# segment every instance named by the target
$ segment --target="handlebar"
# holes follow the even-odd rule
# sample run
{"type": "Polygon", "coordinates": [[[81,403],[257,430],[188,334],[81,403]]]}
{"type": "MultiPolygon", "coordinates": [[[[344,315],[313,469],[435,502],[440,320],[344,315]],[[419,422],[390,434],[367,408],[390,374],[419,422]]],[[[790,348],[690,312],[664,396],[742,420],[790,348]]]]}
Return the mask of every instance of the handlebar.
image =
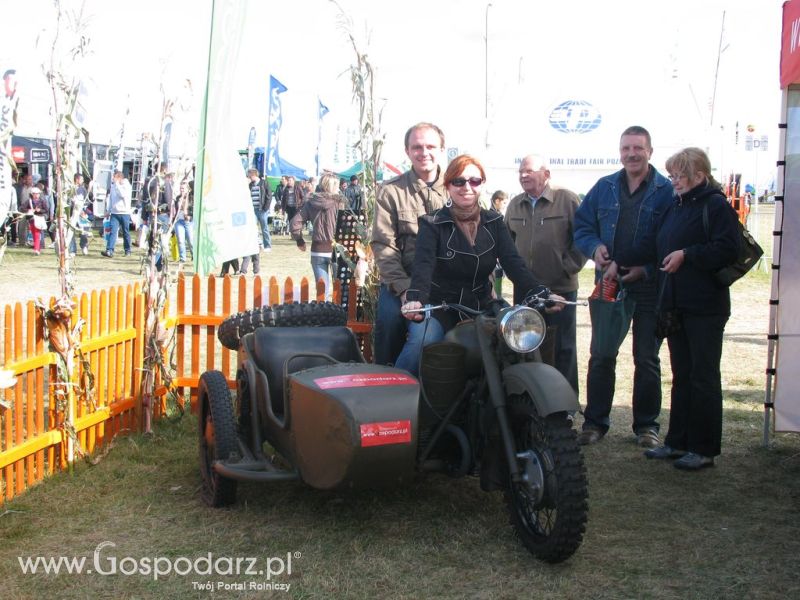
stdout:
{"type": "Polygon", "coordinates": [[[484,312],[456,303],[449,303],[443,302],[442,304],[436,305],[424,305],[423,307],[416,309],[411,309],[403,310],[401,307],[401,313],[403,314],[426,313],[426,315],[436,310],[445,309],[454,309],[476,317],[484,312]]]}
{"type": "MultiPolygon", "coordinates": [[[[539,293],[526,297],[521,304],[540,310],[554,306],[556,304],[582,306],[588,306],[588,300],[569,301],[564,299],[549,298],[550,292],[547,290],[539,293]]],[[[400,310],[402,314],[425,313],[428,317],[434,310],[449,309],[454,309],[472,316],[477,316],[486,312],[456,303],[448,303],[444,302],[438,305],[426,305],[417,309],[400,310]]]]}

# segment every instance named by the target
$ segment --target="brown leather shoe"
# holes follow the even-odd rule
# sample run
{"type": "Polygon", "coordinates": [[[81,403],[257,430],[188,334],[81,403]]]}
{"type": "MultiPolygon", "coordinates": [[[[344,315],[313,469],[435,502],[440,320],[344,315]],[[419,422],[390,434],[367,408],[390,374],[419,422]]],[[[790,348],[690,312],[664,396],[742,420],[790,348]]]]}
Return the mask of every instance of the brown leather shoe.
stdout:
{"type": "Polygon", "coordinates": [[[640,431],[637,435],[637,443],[640,447],[649,448],[657,448],[660,444],[660,440],[658,434],[655,430],[648,429],[640,431]]]}
{"type": "Polygon", "coordinates": [[[585,428],[578,436],[578,441],[579,445],[589,445],[594,444],[598,442],[604,437],[604,433],[598,429],[591,427],[589,428],[585,428]]]}

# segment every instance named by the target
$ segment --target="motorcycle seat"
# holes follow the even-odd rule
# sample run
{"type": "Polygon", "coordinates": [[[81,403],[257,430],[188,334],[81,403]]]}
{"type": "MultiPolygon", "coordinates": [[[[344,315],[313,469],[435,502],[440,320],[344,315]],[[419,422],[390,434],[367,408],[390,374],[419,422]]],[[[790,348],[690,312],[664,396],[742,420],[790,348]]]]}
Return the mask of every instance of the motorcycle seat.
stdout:
{"type": "Polygon", "coordinates": [[[325,354],[340,362],[365,362],[354,333],[344,325],[330,327],[259,327],[252,333],[252,354],[258,368],[266,374],[268,382],[273,411],[277,415],[284,415],[284,382],[283,375],[284,365],[288,362],[288,373],[292,373],[313,367],[330,364],[330,362],[320,357],[310,356],[294,356],[308,352],[325,354]]]}

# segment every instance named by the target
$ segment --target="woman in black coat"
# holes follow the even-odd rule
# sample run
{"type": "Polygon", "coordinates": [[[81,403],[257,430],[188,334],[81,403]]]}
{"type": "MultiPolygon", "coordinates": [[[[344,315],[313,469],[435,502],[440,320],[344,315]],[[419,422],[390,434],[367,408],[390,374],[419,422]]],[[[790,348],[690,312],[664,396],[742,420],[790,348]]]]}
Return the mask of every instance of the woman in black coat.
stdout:
{"type": "Polygon", "coordinates": [[[710,160],[700,148],[685,148],[669,158],[666,167],[677,195],[674,203],[664,214],[653,239],[643,241],[626,260],[633,265],[645,257],[656,258],[661,266],[659,279],[660,313],[676,312],[681,328],[667,338],[673,375],[669,429],[664,445],[644,452],[646,457],[658,459],[677,459],[673,466],[688,471],[714,465],[714,459],[721,451],[722,417],[722,398],[720,366],[724,328],[730,314],[730,289],[716,284],[712,273],[737,260],[739,245],[737,218],[720,188],[711,175],[710,160]]]}
{"type": "MultiPolygon", "coordinates": [[[[423,314],[406,312],[420,307],[424,304],[457,303],[476,309],[485,309],[492,298],[492,284],[490,277],[499,262],[508,277],[514,282],[515,302],[521,302],[527,295],[544,290],[519,255],[501,214],[481,209],[478,201],[485,176],[483,166],[473,157],[461,154],[452,161],[445,172],[444,181],[449,197],[445,207],[432,214],[420,217],[411,282],[402,310],[405,317],[415,322],[410,327],[407,341],[395,365],[417,375],[419,357],[423,346],[442,340],[446,332],[467,316],[452,310],[435,311],[428,323],[421,323],[423,314]]],[[[552,310],[560,310],[563,305],[557,304],[552,310]]]]}

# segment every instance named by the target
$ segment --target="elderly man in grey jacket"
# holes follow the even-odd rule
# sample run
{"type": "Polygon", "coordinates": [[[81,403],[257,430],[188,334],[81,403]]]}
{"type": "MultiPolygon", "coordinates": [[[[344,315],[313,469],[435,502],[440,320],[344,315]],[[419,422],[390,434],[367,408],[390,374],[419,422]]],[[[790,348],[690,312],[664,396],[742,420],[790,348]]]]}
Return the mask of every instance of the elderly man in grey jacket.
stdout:
{"type": "MultiPolygon", "coordinates": [[[[574,215],[580,203],[579,197],[570,190],[550,185],[549,161],[540,155],[528,155],[522,161],[519,168],[519,181],[524,192],[511,200],[506,211],[505,219],[518,251],[537,280],[568,300],[577,300],[578,274],[588,260],[575,245],[573,233],[574,215]]],[[[576,306],[567,304],[561,312],[544,315],[548,326],[555,328],[554,364],[578,393],[578,378],[576,340],[576,306]]]]}

